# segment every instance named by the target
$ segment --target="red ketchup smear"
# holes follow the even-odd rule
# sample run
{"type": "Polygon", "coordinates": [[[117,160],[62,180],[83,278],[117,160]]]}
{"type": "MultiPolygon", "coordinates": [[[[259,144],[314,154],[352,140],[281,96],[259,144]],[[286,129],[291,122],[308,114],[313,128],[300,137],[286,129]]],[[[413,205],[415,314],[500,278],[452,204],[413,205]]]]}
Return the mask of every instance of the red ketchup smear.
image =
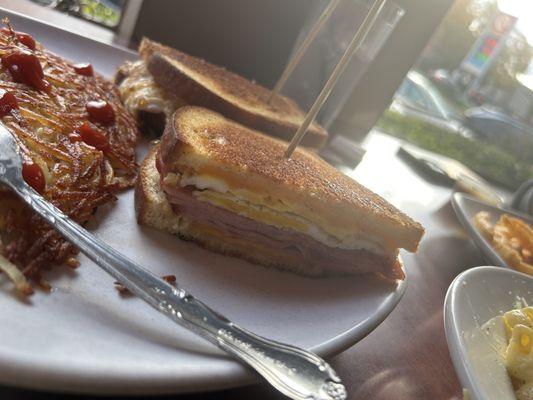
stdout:
{"type": "Polygon", "coordinates": [[[23,162],[22,169],[22,175],[27,184],[31,186],[35,190],[39,193],[43,193],[46,184],[43,172],[40,166],[32,162],[23,162]]]}
{"type": "MultiPolygon", "coordinates": [[[[89,145],[101,150],[105,150],[109,144],[108,140],[105,134],[94,126],[88,122],[84,122],[79,128],[78,126],[76,133],[78,134],[82,141],[89,145]]],[[[71,134],[69,138],[72,142],[71,134]]]]}
{"type": "Polygon", "coordinates": [[[86,105],[86,109],[89,115],[90,120],[94,122],[98,122],[105,125],[109,125],[115,122],[115,113],[112,107],[109,103],[105,101],[100,100],[98,101],[89,101],[86,105]]]}
{"type": "Polygon", "coordinates": [[[94,76],[94,71],[92,65],[89,63],[83,63],[79,64],[75,64],[73,67],[76,73],[80,75],[89,76],[94,76]]]}
{"type": "Polygon", "coordinates": [[[0,118],[10,114],[13,109],[17,109],[19,108],[17,99],[12,93],[3,89],[0,89],[0,118]]]}
{"type": "Polygon", "coordinates": [[[2,57],[2,65],[9,70],[15,82],[27,84],[39,90],[50,91],[50,84],[44,80],[44,74],[40,63],[37,57],[31,53],[19,51],[20,52],[15,52],[2,57]]]}
{"type": "MultiPolygon", "coordinates": [[[[35,50],[36,46],[36,42],[32,36],[26,33],[22,32],[14,31],[15,36],[18,41],[27,47],[32,50],[35,50]]],[[[10,35],[12,31],[6,28],[2,28],[2,32],[10,35]]]]}

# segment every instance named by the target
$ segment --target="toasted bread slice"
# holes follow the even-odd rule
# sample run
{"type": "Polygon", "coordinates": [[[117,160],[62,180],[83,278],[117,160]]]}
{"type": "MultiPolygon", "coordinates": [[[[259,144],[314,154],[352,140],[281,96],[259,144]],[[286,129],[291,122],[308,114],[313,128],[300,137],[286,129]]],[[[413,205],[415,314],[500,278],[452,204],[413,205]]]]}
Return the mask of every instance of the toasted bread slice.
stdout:
{"type": "MultiPolygon", "coordinates": [[[[156,83],[168,93],[175,96],[190,105],[202,106],[218,112],[244,125],[281,138],[289,141],[303,121],[304,115],[295,102],[284,96],[276,96],[270,105],[266,101],[270,94],[269,90],[230,71],[145,38],[141,43],[139,50],[140,54],[156,83]]],[[[320,148],[325,144],[328,132],[317,123],[312,123],[301,145],[313,148],[320,148]]]]}
{"type": "Polygon", "coordinates": [[[245,127],[210,110],[198,107],[183,107],[176,111],[161,138],[160,163],[163,177],[171,179],[173,174],[179,176],[181,184],[209,190],[202,194],[205,200],[239,213],[247,213],[246,206],[239,208],[234,204],[228,205],[228,195],[262,210],[252,217],[270,223],[271,216],[262,212],[267,209],[284,215],[284,221],[278,218],[275,224],[283,228],[297,229],[305,233],[318,228],[326,240],[334,240],[342,246],[357,248],[363,240],[377,243],[384,253],[393,254],[399,247],[414,252],[424,231],[421,225],[415,222],[386,201],[347,176],[338,171],[317,156],[303,149],[297,149],[289,160],[284,157],[285,143],[245,127]],[[305,220],[305,226],[287,225],[292,215],[305,220]]]}
{"type": "Polygon", "coordinates": [[[155,158],[159,147],[154,145],[150,149],[148,154],[142,164],[135,188],[135,208],[137,220],[140,224],[154,227],[172,234],[179,234],[181,220],[180,216],[174,213],[162,190],[160,180],[160,175],[156,167],[155,158]]]}

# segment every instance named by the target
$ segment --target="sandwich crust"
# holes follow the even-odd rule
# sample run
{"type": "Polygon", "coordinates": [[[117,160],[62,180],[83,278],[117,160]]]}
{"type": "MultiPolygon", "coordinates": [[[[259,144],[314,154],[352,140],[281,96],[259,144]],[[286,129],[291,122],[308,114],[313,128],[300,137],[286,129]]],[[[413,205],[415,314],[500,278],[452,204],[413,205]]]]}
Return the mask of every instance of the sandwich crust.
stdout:
{"type": "Polygon", "coordinates": [[[178,215],[174,213],[161,187],[159,172],[157,170],[155,160],[158,149],[158,145],[152,145],[141,166],[139,175],[136,182],[134,196],[134,203],[137,220],[139,224],[154,227],[172,234],[179,234],[181,219],[178,215]]]}
{"type": "Polygon", "coordinates": [[[172,119],[167,125],[161,141],[160,158],[163,175],[170,172],[195,176],[206,176],[220,180],[231,190],[246,195],[253,195],[252,203],[259,201],[270,208],[282,207],[286,211],[302,216],[329,232],[367,236],[378,240],[384,249],[391,250],[402,248],[415,252],[424,231],[423,227],[380,197],[340,172],[312,153],[299,148],[289,160],[284,157],[285,143],[252,130],[204,108],[187,106],[177,110],[172,119]]]}
{"type": "MultiPolygon", "coordinates": [[[[303,121],[304,114],[294,101],[284,96],[276,96],[270,104],[266,102],[270,94],[270,90],[225,69],[212,64],[204,60],[191,56],[153,41],[144,38],[141,43],[139,51],[155,81],[169,93],[175,93],[188,104],[205,107],[221,113],[227,117],[258,130],[281,138],[289,141],[303,121]]],[[[302,144],[312,148],[320,148],[325,144],[328,134],[318,123],[312,123],[302,144]]]]}

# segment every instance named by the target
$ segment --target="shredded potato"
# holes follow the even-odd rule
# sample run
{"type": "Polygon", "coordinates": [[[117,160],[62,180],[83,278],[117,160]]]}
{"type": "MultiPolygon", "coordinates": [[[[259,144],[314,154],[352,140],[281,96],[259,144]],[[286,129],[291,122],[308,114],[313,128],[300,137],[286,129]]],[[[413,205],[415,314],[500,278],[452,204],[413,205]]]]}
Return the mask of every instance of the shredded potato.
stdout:
{"type": "Polygon", "coordinates": [[[0,254],[0,271],[4,272],[7,276],[13,283],[17,292],[23,296],[27,296],[32,294],[33,290],[30,284],[26,278],[18,268],[8,260],[0,254]]]}
{"type": "MultiPolygon", "coordinates": [[[[51,91],[40,91],[26,84],[15,82],[11,73],[5,66],[0,65],[0,89],[9,92],[16,98],[18,106],[2,117],[2,122],[14,136],[19,146],[23,162],[37,165],[43,174],[45,182],[42,195],[78,223],[83,224],[91,217],[97,207],[114,200],[118,191],[133,185],[136,176],[135,147],[138,136],[137,123],[122,105],[116,85],[97,75],[87,76],[78,74],[71,63],[47,51],[38,42],[35,49],[30,51],[17,37],[10,25],[8,29],[0,32],[0,58],[16,53],[30,53],[36,56],[43,69],[45,81],[50,84],[51,91]],[[108,145],[99,149],[81,140],[71,140],[72,136],[83,123],[87,123],[89,115],[86,107],[89,101],[105,101],[113,108],[115,118],[113,122],[104,124],[90,120],[94,127],[105,136],[108,145]]],[[[75,265],[76,249],[7,189],[0,189],[0,237],[4,245],[1,252],[0,268],[15,284],[20,293],[27,294],[31,293],[30,281],[43,288],[50,287],[42,275],[45,270],[60,264],[75,265]]]]}
{"type": "Polygon", "coordinates": [[[491,239],[494,233],[494,229],[493,225],[490,221],[490,214],[487,212],[479,212],[474,219],[474,223],[476,227],[485,238],[491,239]]]}
{"type": "Polygon", "coordinates": [[[474,218],[474,224],[485,238],[489,240],[494,248],[511,268],[528,274],[533,275],[533,228],[520,219],[511,216],[507,214],[502,215],[498,221],[493,225],[490,221],[490,215],[485,212],[479,212],[474,218]]]}

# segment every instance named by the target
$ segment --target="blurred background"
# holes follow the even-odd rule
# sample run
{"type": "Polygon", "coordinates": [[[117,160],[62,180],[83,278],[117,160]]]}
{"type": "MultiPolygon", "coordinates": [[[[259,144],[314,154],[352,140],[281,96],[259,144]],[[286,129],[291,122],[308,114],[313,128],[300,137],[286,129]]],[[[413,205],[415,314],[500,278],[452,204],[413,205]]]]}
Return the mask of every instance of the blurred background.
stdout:
{"type": "MultiPolygon", "coordinates": [[[[341,140],[347,163],[357,162],[358,144],[373,130],[394,136],[419,147],[457,160],[494,185],[511,190],[533,177],[533,0],[396,0],[397,4],[405,13],[363,69],[358,65],[347,71],[344,83],[336,89],[320,118],[332,135],[332,142],[341,140]]],[[[142,37],[146,36],[228,68],[269,87],[274,85],[295,47],[327,4],[326,0],[153,0],[149,1],[135,0],[1,0],[0,5],[35,17],[102,41],[135,48],[142,37]]],[[[345,48],[370,1],[344,0],[344,7],[319,36],[287,88],[306,110],[345,48]]]]}

